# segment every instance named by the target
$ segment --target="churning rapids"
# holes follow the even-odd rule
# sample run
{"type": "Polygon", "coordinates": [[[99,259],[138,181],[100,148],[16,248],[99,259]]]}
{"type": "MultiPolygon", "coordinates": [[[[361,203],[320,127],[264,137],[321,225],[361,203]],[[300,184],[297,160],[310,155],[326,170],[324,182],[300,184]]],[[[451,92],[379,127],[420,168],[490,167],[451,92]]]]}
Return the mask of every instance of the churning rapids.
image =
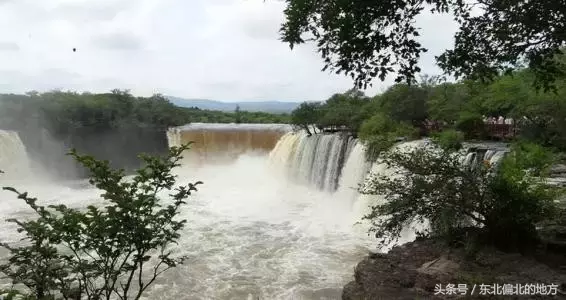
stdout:
{"type": "MultiPolygon", "coordinates": [[[[361,226],[355,225],[361,218],[368,203],[367,197],[359,197],[354,189],[364,178],[369,169],[379,172],[379,165],[369,166],[363,158],[363,147],[356,141],[340,135],[324,135],[312,137],[290,133],[287,126],[192,125],[187,127],[172,129],[167,134],[171,146],[191,140],[197,142],[182,167],[176,170],[180,183],[203,181],[198,191],[190,199],[182,214],[188,221],[177,250],[190,258],[185,264],[165,273],[148,294],[147,299],[340,299],[343,285],[352,279],[353,268],[375,242],[361,226]],[[221,164],[214,158],[219,156],[224,157],[221,164]]],[[[73,207],[81,207],[98,202],[100,191],[92,188],[84,181],[57,184],[31,177],[29,173],[22,177],[22,165],[28,165],[25,148],[17,134],[0,130],[0,168],[7,172],[1,181],[2,186],[11,185],[39,197],[40,204],[63,203],[73,207]]],[[[25,217],[32,216],[29,209],[12,194],[1,192],[0,218],[25,217]]],[[[17,243],[20,237],[9,223],[1,222],[0,240],[10,243],[17,243]]]]}

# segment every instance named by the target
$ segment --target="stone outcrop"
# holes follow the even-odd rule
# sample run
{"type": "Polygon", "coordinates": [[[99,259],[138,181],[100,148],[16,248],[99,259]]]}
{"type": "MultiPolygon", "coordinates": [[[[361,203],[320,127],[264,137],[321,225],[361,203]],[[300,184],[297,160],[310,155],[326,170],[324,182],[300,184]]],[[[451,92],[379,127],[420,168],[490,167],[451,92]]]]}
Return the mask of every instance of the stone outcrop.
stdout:
{"type": "Polygon", "coordinates": [[[507,284],[557,284],[557,292],[555,296],[530,295],[526,296],[498,296],[503,299],[566,299],[566,257],[562,255],[555,257],[547,257],[547,262],[543,263],[537,259],[523,256],[519,254],[510,254],[501,252],[494,249],[485,249],[477,252],[472,260],[463,249],[448,249],[440,243],[430,240],[420,240],[393,248],[388,254],[371,254],[362,260],[355,269],[355,280],[349,283],[343,288],[343,300],[389,299],[454,299],[458,298],[475,299],[495,299],[499,297],[480,294],[480,285],[507,284]],[[464,292],[464,283],[466,288],[466,297],[457,292],[456,295],[445,295],[437,294],[439,283],[444,289],[447,284],[453,284],[455,288],[460,284],[460,292],[464,292]],[[471,294],[475,284],[475,292],[471,294]]]}

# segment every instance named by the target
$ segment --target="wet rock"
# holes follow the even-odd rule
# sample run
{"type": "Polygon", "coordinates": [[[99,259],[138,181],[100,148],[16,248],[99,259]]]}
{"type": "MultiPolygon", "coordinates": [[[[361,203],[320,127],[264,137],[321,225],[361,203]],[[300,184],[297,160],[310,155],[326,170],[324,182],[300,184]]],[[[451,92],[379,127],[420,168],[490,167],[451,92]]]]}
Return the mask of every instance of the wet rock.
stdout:
{"type": "Polygon", "coordinates": [[[544,246],[547,250],[553,251],[559,253],[566,253],[566,226],[562,225],[549,225],[543,227],[538,230],[541,236],[542,242],[544,246]]]}
{"type": "Polygon", "coordinates": [[[550,171],[551,174],[562,174],[566,175],[566,164],[556,164],[551,167],[549,171],[550,171]]]}
{"type": "Polygon", "coordinates": [[[443,256],[440,257],[440,258],[424,263],[421,267],[417,269],[418,273],[431,275],[435,276],[445,274],[452,274],[456,272],[460,268],[459,264],[455,262],[450,260],[443,256]]]}
{"type": "MultiPolygon", "coordinates": [[[[471,287],[475,284],[499,284],[516,283],[520,284],[533,283],[555,284],[559,285],[559,292],[563,293],[566,286],[566,269],[560,268],[560,264],[556,263],[545,264],[533,257],[528,257],[518,254],[511,254],[488,248],[481,249],[473,259],[468,258],[464,249],[449,249],[442,245],[430,240],[420,240],[393,248],[389,253],[380,255],[372,254],[361,261],[355,269],[355,280],[347,284],[343,290],[342,299],[356,300],[375,299],[454,299],[456,296],[445,296],[435,295],[435,289],[438,284],[466,284],[471,287]]],[[[521,296],[520,299],[540,299],[536,296],[521,296]]],[[[490,298],[475,294],[473,298],[490,298]]],[[[564,299],[563,295],[558,295],[552,299],[564,299]]],[[[508,297],[504,299],[514,299],[518,297],[508,297]]]]}
{"type": "Polygon", "coordinates": [[[447,283],[451,281],[456,276],[456,272],[460,269],[460,265],[455,262],[450,260],[443,256],[436,259],[425,263],[417,269],[418,276],[416,276],[416,287],[422,290],[429,292],[433,292],[436,285],[440,283],[447,283]]]}

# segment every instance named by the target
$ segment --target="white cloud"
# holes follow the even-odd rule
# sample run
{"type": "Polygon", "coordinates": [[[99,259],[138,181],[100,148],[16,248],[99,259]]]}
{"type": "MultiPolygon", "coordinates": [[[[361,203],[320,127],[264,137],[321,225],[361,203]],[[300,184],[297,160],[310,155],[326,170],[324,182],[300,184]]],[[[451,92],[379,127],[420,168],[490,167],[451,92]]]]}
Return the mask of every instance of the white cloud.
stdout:
{"type": "MultiPolygon", "coordinates": [[[[351,87],[353,82],[347,77],[320,71],[323,66],[322,61],[312,45],[304,45],[293,50],[279,40],[278,30],[283,19],[282,11],[285,4],[281,1],[244,0],[78,0],[0,0],[0,26],[5,29],[0,45],[0,92],[23,92],[31,90],[46,90],[54,88],[85,90],[96,92],[119,88],[131,89],[135,94],[146,95],[156,92],[183,97],[206,98],[225,100],[318,100],[351,87]]],[[[431,51],[423,56],[422,67],[426,73],[438,73],[433,57],[451,45],[455,28],[449,16],[423,15],[417,23],[423,28],[422,43],[431,51]]],[[[383,83],[377,81],[368,93],[372,94],[391,84],[393,77],[383,83]]]]}

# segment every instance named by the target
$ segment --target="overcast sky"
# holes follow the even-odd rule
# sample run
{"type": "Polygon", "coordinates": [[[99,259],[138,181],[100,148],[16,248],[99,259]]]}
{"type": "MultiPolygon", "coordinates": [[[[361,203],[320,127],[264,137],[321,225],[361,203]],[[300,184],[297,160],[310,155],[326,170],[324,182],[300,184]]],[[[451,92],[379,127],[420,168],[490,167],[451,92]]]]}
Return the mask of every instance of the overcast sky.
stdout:
{"type": "MultiPolygon", "coordinates": [[[[321,71],[322,61],[311,45],[302,46],[291,51],[287,45],[278,40],[278,30],[283,18],[284,3],[276,0],[162,0],[0,0],[0,93],[18,93],[34,90],[43,91],[53,89],[102,92],[115,88],[130,89],[135,95],[148,95],[154,92],[188,98],[204,98],[228,101],[247,100],[280,100],[289,101],[320,100],[353,87],[350,78],[321,71]]],[[[437,74],[441,71],[434,65],[434,57],[452,45],[452,38],[456,28],[448,16],[422,15],[417,25],[423,28],[421,43],[430,50],[422,59],[422,69],[429,74],[437,74]]],[[[375,94],[391,84],[393,77],[384,82],[375,81],[368,94],[375,94]]]]}

